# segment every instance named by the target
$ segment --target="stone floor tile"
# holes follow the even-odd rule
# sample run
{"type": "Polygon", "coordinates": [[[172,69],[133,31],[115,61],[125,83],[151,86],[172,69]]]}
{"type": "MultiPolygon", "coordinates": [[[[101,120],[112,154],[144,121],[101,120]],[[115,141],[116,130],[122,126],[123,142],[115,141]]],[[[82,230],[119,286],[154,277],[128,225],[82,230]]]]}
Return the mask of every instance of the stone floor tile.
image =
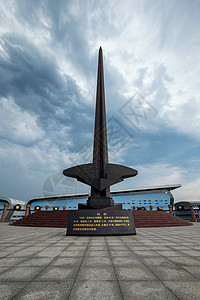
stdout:
{"type": "Polygon", "coordinates": [[[75,276],[76,277],[78,270],[78,268],[76,267],[47,267],[33,280],[36,281],[64,281],[62,280],[69,281],[74,280],[75,276]]]}
{"type": "Polygon", "coordinates": [[[83,257],[85,253],[85,251],[68,251],[67,250],[63,251],[60,255],[60,257],[83,257]]]}
{"type": "Polygon", "coordinates": [[[112,264],[112,262],[110,258],[108,257],[102,257],[104,256],[100,257],[101,256],[94,257],[90,257],[88,256],[84,258],[82,265],[85,266],[111,266],[112,264]]]}
{"type": "Polygon", "coordinates": [[[55,248],[54,246],[54,248],[50,246],[49,247],[41,251],[36,253],[34,256],[37,257],[56,257],[62,253],[63,251],[64,250],[60,247],[55,248]]]}
{"type": "Polygon", "coordinates": [[[143,266],[132,266],[130,267],[117,267],[115,268],[118,280],[153,280],[157,280],[157,278],[147,267],[143,266]]]}
{"type": "Polygon", "coordinates": [[[190,274],[190,273],[179,267],[178,266],[173,268],[171,267],[167,267],[161,266],[163,267],[157,266],[150,266],[151,271],[162,281],[171,280],[180,280],[187,281],[185,280],[191,281],[196,280],[196,278],[190,274]]]}
{"type": "Polygon", "coordinates": [[[124,250],[120,251],[110,251],[110,255],[113,257],[119,256],[122,257],[120,256],[129,257],[132,255],[132,252],[128,250],[126,251],[122,251],[124,250]]]}
{"type": "Polygon", "coordinates": [[[112,280],[116,280],[116,278],[113,267],[81,267],[77,277],[77,281],[104,281],[108,280],[108,281],[112,280]]]}
{"type": "Polygon", "coordinates": [[[71,246],[67,247],[66,251],[85,251],[87,248],[87,246],[71,246]]]}
{"type": "Polygon", "coordinates": [[[162,282],[158,281],[120,281],[120,285],[123,297],[124,300],[128,300],[132,299],[137,300],[142,300],[146,299],[151,300],[171,300],[178,299],[162,282]]]}
{"type": "Polygon", "coordinates": [[[34,279],[43,269],[43,267],[21,267],[18,266],[10,268],[7,270],[0,274],[0,281],[4,282],[5,281],[30,281],[34,279]]]}
{"type": "Polygon", "coordinates": [[[76,282],[74,286],[70,295],[69,300],[90,300],[88,299],[97,300],[123,300],[122,296],[121,295],[119,287],[116,281],[98,281],[100,282],[94,281],[79,281],[81,282],[76,282]]]}
{"type": "Polygon", "coordinates": [[[27,282],[4,282],[0,283],[0,299],[5,300],[10,300],[14,298],[27,284],[27,282]]]}
{"type": "Polygon", "coordinates": [[[192,275],[197,278],[200,279],[200,267],[198,266],[184,266],[182,267],[192,275]]]}
{"type": "Polygon", "coordinates": [[[142,258],[142,262],[147,266],[155,266],[166,267],[170,266],[172,267],[176,267],[176,265],[164,257],[160,257],[162,256],[158,257],[148,257],[142,258]]]}
{"type": "Polygon", "coordinates": [[[107,251],[108,249],[108,247],[106,246],[94,246],[96,247],[92,246],[89,246],[87,250],[90,251],[107,251]]]}
{"type": "Polygon", "coordinates": [[[182,256],[184,257],[168,257],[168,259],[177,265],[182,266],[200,266],[200,261],[194,257],[182,256]]]}
{"type": "Polygon", "coordinates": [[[199,256],[200,254],[200,252],[196,250],[184,250],[180,252],[184,254],[182,255],[193,256],[199,256]]]}
{"type": "Polygon", "coordinates": [[[10,268],[12,267],[9,266],[5,266],[7,267],[3,266],[5,267],[0,266],[0,274],[9,269],[10,268]]]}
{"type": "Polygon", "coordinates": [[[0,251],[0,258],[2,258],[8,256],[8,252],[4,251],[0,251]]]}
{"type": "Polygon", "coordinates": [[[58,266],[66,267],[69,266],[78,266],[80,265],[82,261],[82,257],[59,257],[54,260],[53,261],[49,266],[49,267],[58,266]]]}
{"type": "Polygon", "coordinates": [[[154,251],[149,250],[149,251],[144,250],[136,251],[138,250],[134,251],[134,255],[135,254],[139,257],[159,257],[159,254],[154,251]]]}
{"type": "Polygon", "coordinates": [[[123,250],[128,251],[129,250],[128,247],[124,246],[109,246],[109,249],[115,251],[125,251],[123,250]]]}
{"type": "Polygon", "coordinates": [[[21,257],[32,256],[43,249],[45,248],[41,247],[28,247],[26,248],[18,251],[9,255],[9,257],[21,257]]]}
{"type": "Polygon", "coordinates": [[[28,266],[46,266],[50,264],[54,258],[48,257],[32,257],[29,259],[27,259],[19,263],[18,266],[25,266],[23,267],[28,266]]]}
{"type": "Polygon", "coordinates": [[[172,256],[181,256],[181,257],[185,255],[183,253],[178,251],[170,250],[165,251],[164,249],[164,251],[160,250],[157,250],[159,251],[155,251],[160,255],[165,257],[172,256]]]}
{"type": "Polygon", "coordinates": [[[110,256],[108,251],[100,251],[88,250],[85,254],[85,256],[89,256],[102,257],[109,257],[110,256]]]}
{"type": "Polygon", "coordinates": [[[132,257],[121,257],[115,256],[117,257],[112,257],[112,261],[115,267],[116,266],[124,266],[139,265],[143,265],[142,261],[138,258],[132,257]]]}
{"type": "Polygon", "coordinates": [[[6,257],[4,258],[0,258],[0,266],[14,266],[18,265],[18,264],[26,259],[27,258],[22,257],[20,258],[16,258],[6,257]]]}
{"type": "Polygon", "coordinates": [[[199,300],[200,290],[200,282],[182,281],[165,281],[163,282],[179,299],[184,300],[199,300]]]}
{"type": "Polygon", "coordinates": [[[25,288],[25,289],[20,292],[14,299],[15,300],[52,300],[67,299],[69,295],[72,286],[72,282],[30,282],[25,288]]]}
{"type": "Polygon", "coordinates": [[[147,251],[150,249],[148,247],[144,247],[132,246],[127,247],[130,249],[128,250],[139,251],[147,251]]]}

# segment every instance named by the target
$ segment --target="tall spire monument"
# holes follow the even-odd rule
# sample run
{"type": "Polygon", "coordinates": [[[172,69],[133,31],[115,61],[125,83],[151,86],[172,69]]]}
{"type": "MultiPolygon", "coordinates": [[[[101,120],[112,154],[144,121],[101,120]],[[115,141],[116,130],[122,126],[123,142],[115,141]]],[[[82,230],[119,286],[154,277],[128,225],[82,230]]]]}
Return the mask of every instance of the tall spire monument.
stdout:
{"type": "Polygon", "coordinates": [[[114,205],[114,201],[110,196],[110,186],[124,180],[125,178],[132,177],[137,175],[137,170],[117,164],[110,164],[108,161],[108,153],[107,136],[106,117],[105,96],[104,85],[103,58],[102,49],[101,46],[99,50],[97,83],[95,122],[94,134],[93,153],[93,162],[87,164],[79,165],[64,170],[63,173],[66,176],[72,177],[83,183],[87,184],[91,186],[91,193],[85,205],[79,203],[78,211],[70,211],[67,231],[67,235],[108,235],[131,234],[136,234],[132,212],[128,211],[122,210],[122,204],[114,205]]]}
{"type": "Polygon", "coordinates": [[[79,208],[107,208],[111,207],[114,208],[114,202],[110,195],[110,186],[124,180],[125,178],[132,177],[137,175],[137,170],[120,165],[114,164],[110,164],[108,161],[107,129],[106,124],[106,115],[105,98],[104,83],[103,60],[103,55],[101,46],[99,50],[98,67],[97,84],[96,101],[95,124],[94,134],[93,155],[93,163],[86,164],[80,165],[64,170],[63,173],[66,176],[73,177],[82,182],[91,186],[91,195],[88,199],[86,206],[82,205],[79,205],[79,208]]]}

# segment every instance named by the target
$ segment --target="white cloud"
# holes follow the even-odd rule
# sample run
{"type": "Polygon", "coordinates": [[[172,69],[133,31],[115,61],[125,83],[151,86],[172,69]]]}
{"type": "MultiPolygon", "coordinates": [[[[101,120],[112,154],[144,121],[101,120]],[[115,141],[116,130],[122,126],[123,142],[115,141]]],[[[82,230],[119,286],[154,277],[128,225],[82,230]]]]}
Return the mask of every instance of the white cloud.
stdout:
{"type": "Polygon", "coordinates": [[[112,187],[112,189],[129,188],[143,187],[154,186],[164,185],[179,184],[182,182],[184,177],[185,171],[179,167],[173,166],[169,164],[163,164],[157,163],[155,164],[150,164],[143,166],[138,166],[136,165],[131,167],[137,170],[138,170],[138,175],[135,177],[129,179],[112,187]]]}
{"type": "Polygon", "coordinates": [[[188,182],[185,179],[185,184],[183,184],[181,188],[175,191],[174,190],[175,200],[176,202],[184,200],[187,201],[196,200],[200,200],[200,188],[199,190],[200,182],[200,178],[197,178],[196,180],[188,182]]]}
{"type": "Polygon", "coordinates": [[[144,96],[149,95],[151,102],[159,111],[160,119],[151,121],[159,122],[161,126],[166,124],[178,132],[184,133],[199,139],[200,115],[200,107],[197,102],[200,96],[199,89],[199,79],[200,75],[199,62],[200,45],[199,42],[199,22],[197,17],[199,9],[195,3],[187,3],[183,1],[180,6],[176,1],[164,2],[162,8],[157,2],[139,1],[122,1],[117,3],[110,1],[108,5],[100,10],[98,7],[89,14],[88,28],[89,44],[94,54],[100,43],[102,45],[106,59],[107,69],[111,66],[122,75],[124,81],[117,87],[117,91],[129,97],[135,93],[135,84],[138,77],[138,71],[144,69],[144,76],[138,89],[144,96]],[[160,66],[165,68],[165,72],[159,72],[160,66]],[[104,22],[103,15],[106,15],[106,22],[104,22]],[[189,15],[193,10],[193,16],[189,15]],[[105,31],[110,33],[108,36],[105,31]],[[100,33],[96,36],[96,32],[100,33]],[[188,108],[190,112],[188,115],[188,108]]]}
{"type": "Polygon", "coordinates": [[[23,111],[11,98],[5,99],[7,98],[0,98],[0,112],[1,116],[0,131],[0,135],[2,139],[12,140],[13,143],[16,143],[26,145],[30,144],[42,139],[44,135],[43,131],[37,124],[37,117],[32,115],[26,111],[23,111]]]}

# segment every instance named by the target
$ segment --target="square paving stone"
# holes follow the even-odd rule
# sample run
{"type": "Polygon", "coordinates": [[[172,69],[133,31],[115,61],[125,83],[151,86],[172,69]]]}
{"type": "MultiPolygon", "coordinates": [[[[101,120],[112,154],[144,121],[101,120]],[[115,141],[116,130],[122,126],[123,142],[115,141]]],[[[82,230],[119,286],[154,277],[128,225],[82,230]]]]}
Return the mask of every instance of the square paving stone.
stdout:
{"type": "Polygon", "coordinates": [[[0,273],[2,273],[10,268],[12,267],[6,266],[7,267],[3,266],[5,267],[0,266],[0,273]]]}
{"type": "Polygon", "coordinates": [[[200,267],[198,266],[194,267],[196,266],[184,266],[182,267],[192,275],[197,278],[200,279],[200,267]]]}
{"type": "Polygon", "coordinates": [[[177,265],[184,266],[200,266],[200,261],[194,257],[190,257],[184,256],[182,257],[168,257],[168,259],[177,265]]]}
{"type": "Polygon", "coordinates": [[[118,256],[126,256],[130,257],[132,254],[132,252],[127,250],[128,251],[110,251],[111,256],[115,257],[118,256]]]}
{"type": "Polygon", "coordinates": [[[63,251],[60,255],[60,257],[83,257],[85,253],[85,251],[68,251],[67,250],[63,251]]]}
{"type": "Polygon", "coordinates": [[[174,250],[162,251],[159,250],[155,252],[159,253],[161,256],[167,257],[174,256],[181,256],[181,257],[185,255],[181,252],[175,251],[174,250]]]}
{"type": "Polygon", "coordinates": [[[83,266],[111,266],[112,264],[112,263],[111,259],[107,257],[102,257],[99,256],[95,257],[85,257],[83,261],[83,266]]]}
{"type": "Polygon", "coordinates": [[[168,267],[159,267],[150,266],[151,271],[162,281],[169,280],[176,280],[191,281],[196,280],[196,278],[186,271],[177,266],[176,268],[168,267]]]}
{"type": "Polygon", "coordinates": [[[46,257],[31,257],[30,259],[26,259],[26,260],[19,263],[18,266],[46,266],[50,264],[54,258],[46,257]]]}
{"type": "Polygon", "coordinates": [[[116,280],[116,278],[113,267],[81,267],[77,277],[77,281],[104,281],[108,280],[108,281],[112,280],[116,280]]]}
{"type": "Polygon", "coordinates": [[[123,250],[128,251],[129,250],[128,247],[124,246],[109,246],[109,250],[120,251],[125,251],[123,250]]]}
{"type": "Polygon", "coordinates": [[[31,247],[29,248],[28,246],[28,248],[18,251],[17,252],[10,255],[8,256],[12,257],[10,256],[15,257],[21,257],[32,256],[43,249],[43,247],[31,247]]]}
{"type": "Polygon", "coordinates": [[[143,281],[139,282],[135,281],[120,281],[120,285],[123,297],[124,300],[128,300],[132,299],[137,300],[142,300],[146,299],[151,300],[167,300],[178,299],[164,284],[159,281],[143,281]]]}
{"type": "Polygon", "coordinates": [[[115,266],[124,266],[139,265],[143,265],[142,261],[138,258],[132,257],[114,257],[113,256],[112,261],[115,266]]]}
{"type": "Polygon", "coordinates": [[[123,300],[117,282],[113,281],[103,281],[97,282],[99,281],[92,282],[94,281],[89,281],[83,282],[85,281],[79,281],[81,282],[76,282],[74,286],[70,295],[69,300],[91,300],[89,299],[96,300],[123,300]]]}
{"type": "Polygon", "coordinates": [[[139,246],[129,246],[129,250],[130,249],[134,251],[148,251],[149,249],[150,248],[146,247],[141,246],[143,247],[139,246]]]}
{"type": "Polygon", "coordinates": [[[48,248],[43,250],[39,252],[34,255],[36,257],[56,257],[62,253],[63,249],[61,248],[54,248],[49,246],[48,248]]]}
{"type": "Polygon", "coordinates": [[[68,246],[66,250],[69,251],[82,251],[86,250],[87,246],[70,246],[69,248],[68,246]]]}
{"type": "Polygon", "coordinates": [[[122,243],[116,242],[107,242],[107,246],[110,247],[124,247],[125,245],[125,244],[121,242],[122,243]]]}
{"type": "Polygon", "coordinates": [[[2,258],[7,256],[8,254],[8,252],[4,251],[0,251],[0,257],[2,257],[2,258]]]}
{"type": "Polygon", "coordinates": [[[108,248],[106,245],[104,246],[90,246],[89,245],[88,250],[95,251],[106,251],[108,248]]]}
{"type": "Polygon", "coordinates": [[[200,282],[182,281],[165,281],[163,282],[179,299],[184,300],[199,300],[200,290],[200,282]]]}
{"type": "Polygon", "coordinates": [[[132,266],[130,267],[117,267],[115,268],[116,270],[118,280],[158,280],[157,278],[147,267],[143,266],[132,266]]]}
{"type": "Polygon", "coordinates": [[[70,266],[78,266],[80,265],[82,261],[82,257],[59,257],[55,259],[49,266],[49,267],[58,266],[63,266],[61,267],[70,266]]]}
{"type": "Polygon", "coordinates": [[[186,250],[192,250],[188,247],[184,246],[180,246],[176,245],[178,246],[171,246],[171,249],[177,251],[175,250],[179,251],[186,250]]]}
{"type": "Polygon", "coordinates": [[[146,257],[142,259],[142,261],[145,265],[150,266],[161,266],[166,267],[170,266],[172,267],[176,267],[176,265],[172,263],[172,262],[167,259],[163,257],[159,256],[160,257],[150,257],[146,258],[146,257]]]}
{"type": "Polygon", "coordinates": [[[91,256],[100,257],[109,257],[110,256],[108,251],[98,251],[88,250],[85,255],[86,256],[90,256],[93,257],[91,256]]]}
{"type": "Polygon", "coordinates": [[[27,284],[27,282],[8,282],[10,283],[3,282],[5,283],[0,283],[0,299],[4,300],[8,300],[13,299],[13,297],[17,295],[27,284]]]}
{"type": "Polygon", "coordinates": [[[200,251],[200,245],[195,245],[191,247],[191,248],[195,250],[200,251]]]}
{"type": "Polygon", "coordinates": [[[18,296],[13,299],[17,300],[52,300],[67,299],[69,295],[73,282],[31,282],[26,286],[24,290],[21,291],[18,296]]]}
{"type": "Polygon", "coordinates": [[[159,257],[159,253],[158,255],[155,251],[148,250],[150,251],[146,251],[142,250],[143,251],[134,251],[135,254],[140,257],[159,257]]]}
{"type": "Polygon", "coordinates": [[[46,267],[42,273],[37,276],[34,280],[35,281],[64,281],[62,280],[69,281],[74,280],[75,277],[78,271],[78,268],[76,267],[46,267]]]}
{"type": "Polygon", "coordinates": [[[15,266],[19,264],[21,262],[25,260],[25,258],[13,258],[7,257],[5,258],[0,258],[0,266],[15,266]]]}
{"type": "Polygon", "coordinates": [[[196,250],[184,250],[180,252],[183,253],[184,255],[191,256],[195,256],[193,257],[198,256],[199,256],[200,252],[196,250]]]}
{"type": "Polygon", "coordinates": [[[0,281],[30,281],[34,279],[43,269],[43,267],[23,267],[18,266],[10,268],[8,270],[0,274],[0,281]]]}

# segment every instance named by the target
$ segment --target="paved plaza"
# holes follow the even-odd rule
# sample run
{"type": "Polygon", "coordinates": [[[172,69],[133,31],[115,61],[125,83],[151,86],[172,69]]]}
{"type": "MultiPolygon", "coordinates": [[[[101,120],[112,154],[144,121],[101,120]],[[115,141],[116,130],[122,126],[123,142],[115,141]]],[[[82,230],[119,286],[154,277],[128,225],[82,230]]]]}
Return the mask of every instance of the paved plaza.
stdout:
{"type": "Polygon", "coordinates": [[[163,228],[147,228],[137,229],[137,236],[81,237],[65,237],[65,229],[51,228],[16,227],[0,222],[0,299],[25,299],[29,300],[44,299],[55,299],[86,300],[107,299],[112,300],[129,299],[186,299],[191,300],[200,299],[200,222],[192,226],[163,228]]]}

